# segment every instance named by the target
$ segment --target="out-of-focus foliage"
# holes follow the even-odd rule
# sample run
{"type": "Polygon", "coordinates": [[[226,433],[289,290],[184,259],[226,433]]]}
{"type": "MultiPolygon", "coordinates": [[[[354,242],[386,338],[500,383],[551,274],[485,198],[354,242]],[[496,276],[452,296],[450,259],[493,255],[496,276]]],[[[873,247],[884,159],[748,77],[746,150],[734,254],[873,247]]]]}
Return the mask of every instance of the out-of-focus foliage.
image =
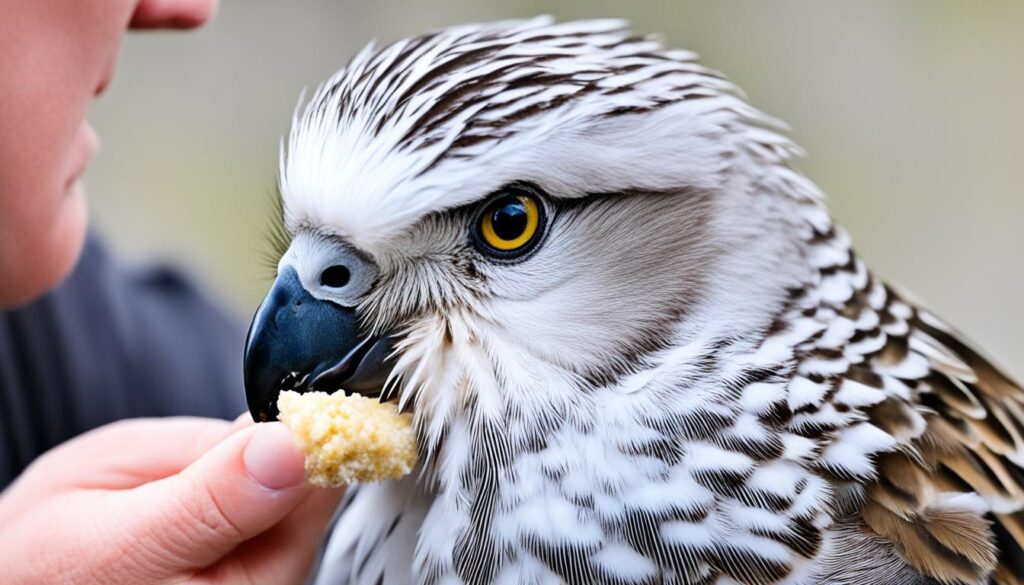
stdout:
{"type": "Polygon", "coordinates": [[[1011,372],[1024,377],[1024,187],[1020,178],[1024,148],[1024,3],[1011,1],[878,1],[849,3],[794,1],[541,2],[524,0],[429,2],[331,0],[226,0],[214,24],[196,35],[142,34],[129,38],[114,87],[90,113],[105,146],[86,179],[96,223],[118,251],[131,260],[164,256],[185,264],[240,316],[250,315],[267,287],[271,270],[264,260],[266,220],[272,212],[279,139],[286,132],[300,89],[320,83],[373,37],[384,41],[456,23],[552,13],[561,19],[616,16],[630,19],[638,31],[661,33],[670,44],[699,51],[705,63],[724,72],[747,91],[754,105],[791,123],[795,138],[811,153],[802,168],[829,194],[835,215],[852,234],[862,255],[878,273],[909,290],[992,352],[1011,372]]]}

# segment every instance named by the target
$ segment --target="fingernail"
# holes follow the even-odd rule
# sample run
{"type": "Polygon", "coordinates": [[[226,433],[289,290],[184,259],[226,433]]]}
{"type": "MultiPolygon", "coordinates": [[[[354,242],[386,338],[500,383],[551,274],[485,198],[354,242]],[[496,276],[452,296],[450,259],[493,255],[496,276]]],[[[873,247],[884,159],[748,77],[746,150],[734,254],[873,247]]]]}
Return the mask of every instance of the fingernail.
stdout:
{"type": "Polygon", "coordinates": [[[280,423],[266,423],[258,425],[243,453],[243,461],[248,472],[255,480],[268,489],[277,490],[301,486],[305,480],[303,456],[293,442],[286,428],[280,423]]]}

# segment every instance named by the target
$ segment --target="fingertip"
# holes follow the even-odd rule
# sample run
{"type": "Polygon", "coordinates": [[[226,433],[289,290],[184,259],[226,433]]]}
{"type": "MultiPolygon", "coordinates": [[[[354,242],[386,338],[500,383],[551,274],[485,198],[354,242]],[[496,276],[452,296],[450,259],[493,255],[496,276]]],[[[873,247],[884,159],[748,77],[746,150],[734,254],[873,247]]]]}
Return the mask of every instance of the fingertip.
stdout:
{"type": "Polygon", "coordinates": [[[257,426],[244,450],[243,459],[246,469],[251,477],[264,487],[271,490],[279,490],[300,487],[305,483],[304,457],[295,444],[286,428],[280,423],[264,423],[257,426]]]}

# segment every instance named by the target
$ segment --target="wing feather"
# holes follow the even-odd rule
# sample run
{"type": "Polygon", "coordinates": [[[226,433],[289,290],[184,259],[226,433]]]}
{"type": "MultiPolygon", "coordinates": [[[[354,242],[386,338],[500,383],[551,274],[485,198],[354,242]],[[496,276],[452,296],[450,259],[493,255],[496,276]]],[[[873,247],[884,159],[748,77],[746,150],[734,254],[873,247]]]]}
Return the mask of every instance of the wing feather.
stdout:
{"type": "MultiPolygon", "coordinates": [[[[829,390],[816,408],[802,409],[789,428],[797,433],[807,432],[797,422],[839,444],[845,440],[839,429],[824,424],[840,413],[861,426],[873,425],[896,440],[892,444],[860,442],[839,451],[843,457],[822,457],[818,471],[838,484],[857,484],[864,496],[861,514],[864,526],[891,542],[900,556],[915,570],[938,583],[954,585],[1024,585],[1024,421],[1024,390],[972,347],[957,332],[929,312],[915,305],[872,276],[862,261],[851,252],[845,263],[822,266],[817,287],[819,304],[811,315],[825,324],[839,322],[828,334],[809,340],[798,349],[802,368],[839,347],[842,359],[831,363],[848,365],[842,373],[821,370],[812,381],[829,390]],[[864,455],[873,462],[873,469],[864,469],[864,455]],[[853,322],[853,328],[838,325],[853,322]]],[[[811,243],[826,246],[843,245],[848,241],[835,229],[811,243]]]]}
{"type": "Polygon", "coordinates": [[[992,583],[998,585],[1024,585],[1024,468],[1024,390],[935,316],[904,301],[887,288],[889,298],[879,322],[893,324],[905,321],[907,328],[889,327],[903,335],[889,334],[885,344],[876,354],[864,356],[872,371],[881,377],[884,388],[889,377],[912,389],[908,399],[891,394],[886,401],[867,411],[870,422],[892,434],[904,448],[878,456],[878,480],[867,488],[863,518],[867,527],[893,542],[901,556],[917,570],[941,583],[992,583]],[[914,412],[924,421],[923,429],[914,427],[914,412]]]}

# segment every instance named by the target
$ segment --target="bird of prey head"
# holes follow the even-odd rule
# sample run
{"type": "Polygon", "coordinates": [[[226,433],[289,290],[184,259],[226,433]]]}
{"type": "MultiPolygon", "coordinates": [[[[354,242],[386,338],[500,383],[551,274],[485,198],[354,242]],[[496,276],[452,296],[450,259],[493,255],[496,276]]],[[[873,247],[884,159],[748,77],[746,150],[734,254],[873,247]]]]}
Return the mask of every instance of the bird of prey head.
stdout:
{"type": "Polygon", "coordinates": [[[828,216],[817,188],[791,165],[801,152],[782,132],[783,125],[748,105],[739,89],[687,53],[626,31],[621,21],[554,22],[538,19],[452,28],[361,52],[300,107],[281,157],[280,188],[287,247],[280,259],[277,280],[254,318],[245,360],[249,405],[256,419],[273,419],[280,389],[344,389],[395,400],[414,415],[422,457],[421,474],[400,484],[362,487],[353,498],[326,562],[352,583],[932,583],[984,583],[995,570],[1006,571],[1021,533],[1012,517],[1024,502],[1019,484],[1024,412],[1021,390],[961,342],[936,318],[901,299],[871,275],[828,216]],[[871,553],[849,560],[851,549],[871,553]]]}

